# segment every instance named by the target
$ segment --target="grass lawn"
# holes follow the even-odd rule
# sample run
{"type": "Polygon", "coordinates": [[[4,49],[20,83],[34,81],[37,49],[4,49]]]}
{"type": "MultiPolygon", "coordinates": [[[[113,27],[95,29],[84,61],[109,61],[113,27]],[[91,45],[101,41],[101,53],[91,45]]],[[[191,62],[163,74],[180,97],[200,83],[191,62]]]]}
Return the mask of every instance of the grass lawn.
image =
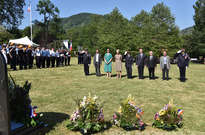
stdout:
{"type": "MultiPolygon", "coordinates": [[[[123,79],[117,80],[115,76],[108,80],[105,76],[97,77],[94,74],[95,70],[93,65],[91,65],[90,71],[92,75],[85,77],[83,70],[83,65],[77,65],[77,58],[72,58],[70,67],[66,67],[43,69],[37,69],[18,71],[8,71],[14,78],[18,84],[22,84],[27,80],[32,83],[32,87],[30,94],[32,100],[32,104],[38,106],[38,112],[44,113],[44,120],[49,126],[49,131],[45,134],[50,135],[68,135],[81,134],[78,132],[69,131],[66,127],[66,121],[76,108],[74,99],[78,97],[81,98],[85,95],[88,95],[89,91],[92,95],[97,95],[104,104],[104,112],[106,120],[110,120],[114,112],[118,110],[120,101],[125,98],[131,93],[136,99],[139,105],[143,105],[144,115],[143,119],[148,125],[144,131],[133,131],[127,132],[114,126],[113,125],[110,129],[98,134],[109,135],[125,135],[123,134],[131,135],[142,134],[147,135],[172,134],[205,134],[205,65],[191,64],[187,71],[187,82],[183,83],[178,80],[179,76],[179,72],[176,65],[171,66],[170,74],[171,80],[167,81],[162,81],[161,76],[161,71],[158,64],[155,75],[159,77],[157,80],[150,80],[147,78],[143,80],[140,80],[136,77],[130,80],[126,79],[126,72],[123,65],[123,79]],[[162,108],[170,99],[174,99],[174,103],[182,107],[184,111],[184,122],[185,124],[183,128],[176,131],[169,132],[156,129],[151,127],[153,120],[154,114],[162,108]]],[[[133,75],[137,76],[137,70],[134,64],[133,69],[133,75]]],[[[148,74],[147,68],[145,68],[145,76],[149,75],[148,74]]],[[[115,75],[115,68],[113,63],[113,75],[115,75]]],[[[103,66],[101,66],[101,71],[103,71],[103,66]]]]}

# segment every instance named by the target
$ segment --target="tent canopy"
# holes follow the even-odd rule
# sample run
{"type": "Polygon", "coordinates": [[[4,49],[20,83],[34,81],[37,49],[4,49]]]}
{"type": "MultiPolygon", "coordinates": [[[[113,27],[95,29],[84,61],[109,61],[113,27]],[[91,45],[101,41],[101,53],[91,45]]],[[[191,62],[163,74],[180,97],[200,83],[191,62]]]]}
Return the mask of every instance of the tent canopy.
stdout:
{"type": "Polygon", "coordinates": [[[33,43],[27,36],[19,39],[9,40],[9,43],[14,44],[24,45],[28,46],[29,45],[35,47],[40,45],[33,43]]]}

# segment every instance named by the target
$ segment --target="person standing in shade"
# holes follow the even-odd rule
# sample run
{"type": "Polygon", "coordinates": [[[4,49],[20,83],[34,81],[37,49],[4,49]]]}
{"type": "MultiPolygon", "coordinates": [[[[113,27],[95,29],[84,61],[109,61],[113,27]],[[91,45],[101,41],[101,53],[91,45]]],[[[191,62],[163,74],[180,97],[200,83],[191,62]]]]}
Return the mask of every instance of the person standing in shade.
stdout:
{"type": "Polygon", "coordinates": [[[139,79],[144,79],[144,68],[146,57],[147,56],[143,53],[143,49],[141,47],[139,50],[139,53],[136,57],[136,65],[138,69],[138,75],[139,79]]]}
{"type": "Polygon", "coordinates": [[[55,67],[55,62],[56,56],[54,55],[56,55],[53,47],[50,52],[51,56],[51,66],[54,67],[55,67]]]}
{"type": "Polygon", "coordinates": [[[109,48],[108,50],[107,48],[107,52],[104,56],[104,63],[105,61],[104,68],[105,73],[106,71],[107,77],[107,78],[110,77],[111,79],[112,65],[112,58],[113,58],[111,53],[110,52],[109,48]]]}
{"type": "Polygon", "coordinates": [[[49,68],[50,66],[50,49],[46,49],[46,67],[49,68]]]}
{"type": "Polygon", "coordinates": [[[24,61],[24,69],[26,70],[27,69],[28,61],[28,51],[27,53],[28,48],[26,47],[24,47],[23,50],[23,55],[24,59],[23,57],[24,61]]]}
{"type": "Polygon", "coordinates": [[[35,50],[36,64],[37,68],[41,68],[41,52],[39,47],[35,50]]]}
{"type": "Polygon", "coordinates": [[[60,56],[59,50],[56,50],[56,54],[55,52],[56,56],[56,67],[59,67],[60,63],[60,59],[61,61],[60,56]]]}
{"type": "Polygon", "coordinates": [[[163,80],[166,80],[164,79],[169,80],[169,76],[170,64],[170,57],[168,56],[166,51],[163,51],[163,56],[160,57],[160,66],[162,70],[163,76],[163,80]],[[165,76],[166,73],[166,78],[165,76]]]}
{"type": "Polygon", "coordinates": [[[67,52],[69,51],[65,50],[64,51],[64,65],[67,66],[68,65],[67,61],[68,63],[68,53],[67,52]]]}
{"type": "Polygon", "coordinates": [[[30,70],[33,66],[33,59],[31,46],[29,45],[27,50],[27,54],[28,58],[27,57],[28,61],[29,68],[30,70]]]}
{"type": "Polygon", "coordinates": [[[133,61],[133,57],[131,56],[129,51],[127,51],[127,53],[126,51],[124,55],[125,59],[125,65],[127,73],[127,77],[128,79],[132,79],[132,69],[133,61]]]}
{"type": "Polygon", "coordinates": [[[19,48],[18,52],[19,54],[19,69],[22,70],[23,70],[24,61],[23,58],[24,60],[23,53],[23,46],[22,45],[18,46],[19,48]]]}
{"type": "Polygon", "coordinates": [[[89,75],[89,66],[91,63],[91,55],[89,54],[87,49],[86,48],[85,53],[83,56],[84,72],[86,76],[89,75]]]}
{"type": "Polygon", "coordinates": [[[41,50],[41,62],[42,68],[45,68],[46,54],[46,53],[44,46],[41,50]]]}
{"type": "Polygon", "coordinates": [[[100,67],[102,63],[101,54],[100,56],[99,51],[100,50],[96,49],[96,53],[94,57],[93,63],[95,67],[96,72],[96,76],[101,76],[100,67]]]}
{"type": "Polygon", "coordinates": [[[190,59],[189,55],[185,52],[185,49],[183,49],[179,50],[175,55],[175,58],[177,58],[177,63],[179,68],[180,74],[180,80],[181,82],[185,82],[186,80],[186,76],[185,78],[186,74],[186,68],[188,67],[190,59]]]}
{"type": "Polygon", "coordinates": [[[11,67],[13,70],[17,70],[16,67],[16,47],[14,45],[10,51],[11,63],[11,67]]]}
{"type": "Polygon", "coordinates": [[[68,66],[70,66],[71,54],[71,52],[69,51],[67,52],[68,60],[68,66]]]}
{"type": "Polygon", "coordinates": [[[155,79],[155,68],[157,65],[157,59],[154,55],[153,57],[153,53],[151,50],[149,53],[149,57],[147,57],[147,63],[146,61],[147,65],[147,66],[149,73],[149,79],[152,80],[150,79],[155,79]]]}
{"type": "Polygon", "coordinates": [[[117,79],[120,78],[121,78],[122,72],[122,55],[120,53],[119,49],[116,50],[115,61],[116,71],[117,75],[117,79]]]}

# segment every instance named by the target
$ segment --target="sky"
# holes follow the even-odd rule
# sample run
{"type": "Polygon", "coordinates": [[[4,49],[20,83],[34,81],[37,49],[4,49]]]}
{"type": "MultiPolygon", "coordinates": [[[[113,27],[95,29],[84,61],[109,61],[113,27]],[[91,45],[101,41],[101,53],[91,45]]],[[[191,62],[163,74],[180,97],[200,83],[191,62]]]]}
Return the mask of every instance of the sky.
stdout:
{"type": "MultiPolygon", "coordinates": [[[[123,15],[125,17],[129,19],[135,16],[140,13],[141,10],[144,10],[148,12],[151,11],[152,7],[158,3],[163,2],[170,8],[172,13],[175,18],[176,24],[180,29],[183,29],[194,25],[193,17],[194,13],[193,5],[195,4],[196,0],[50,0],[59,8],[60,12],[60,17],[67,17],[84,12],[89,13],[94,13],[103,15],[106,14],[110,13],[115,7],[117,7],[123,15]]],[[[18,27],[21,29],[26,28],[24,27],[29,26],[30,19],[29,14],[27,10],[28,8],[29,0],[25,0],[26,2],[26,6],[24,6],[24,19],[22,20],[22,24],[18,27]]],[[[31,0],[32,6],[32,20],[42,20],[42,15],[40,16],[38,12],[36,10],[36,6],[38,2],[38,0],[31,0]]]]}

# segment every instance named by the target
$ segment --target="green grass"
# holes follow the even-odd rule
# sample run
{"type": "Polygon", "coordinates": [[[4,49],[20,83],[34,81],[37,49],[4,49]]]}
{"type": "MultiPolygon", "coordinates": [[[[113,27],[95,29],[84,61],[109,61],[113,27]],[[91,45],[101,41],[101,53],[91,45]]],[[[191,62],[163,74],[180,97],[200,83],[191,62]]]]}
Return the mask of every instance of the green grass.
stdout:
{"type": "MultiPolygon", "coordinates": [[[[81,134],[78,132],[69,131],[66,127],[66,120],[76,108],[74,100],[78,97],[81,98],[85,95],[88,95],[89,91],[92,95],[97,95],[104,104],[104,112],[106,120],[110,120],[114,112],[118,110],[120,101],[125,98],[131,93],[136,99],[138,104],[143,106],[144,111],[145,111],[143,119],[148,125],[144,131],[135,131],[127,132],[114,126],[111,128],[99,134],[111,135],[126,134],[130,135],[133,134],[157,135],[162,134],[205,134],[205,65],[191,64],[187,72],[187,77],[188,79],[186,83],[182,83],[178,80],[179,76],[178,68],[175,64],[171,66],[170,74],[171,80],[167,81],[162,81],[161,76],[161,71],[158,64],[155,75],[159,77],[157,80],[150,80],[147,78],[143,80],[136,78],[129,80],[125,77],[118,81],[115,77],[108,79],[104,76],[100,77],[96,77],[95,75],[88,76],[84,76],[83,67],[82,65],[77,65],[77,59],[73,58],[71,62],[72,66],[68,67],[53,68],[47,69],[36,69],[20,71],[8,71],[14,77],[18,84],[22,84],[27,80],[32,83],[32,87],[30,94],[32,100],[32,104],[39,106],[38,112],[44,112],[44,121],[49,124],[49,130],[46,135],[64,135],[81,134]],[[170,99],[174,99],[175,104],[181,106],[184,110],[184,122],[185,124],[183,128],[176,131],[169,132],[153,128],[151,126],[154,114],[162,108],[170,99]]],[[[137,76],[137,70],[135,66],[133,66],[133,75],[137,76]]],[[[89,72],[94,73],[94,67],[92,64],[89,72]]],[[[145,74],[147,77],[148,73],[147,68],[145,68],[145,74]]],[[[113,74],[115,74],[115,68],[113,63],[113,74]]],[[[124,66],[123,68],[123,75],[126,74],[124,66]]],[[[101,66],[101,72],[103,73],[103,66],[101,66]]]]}

